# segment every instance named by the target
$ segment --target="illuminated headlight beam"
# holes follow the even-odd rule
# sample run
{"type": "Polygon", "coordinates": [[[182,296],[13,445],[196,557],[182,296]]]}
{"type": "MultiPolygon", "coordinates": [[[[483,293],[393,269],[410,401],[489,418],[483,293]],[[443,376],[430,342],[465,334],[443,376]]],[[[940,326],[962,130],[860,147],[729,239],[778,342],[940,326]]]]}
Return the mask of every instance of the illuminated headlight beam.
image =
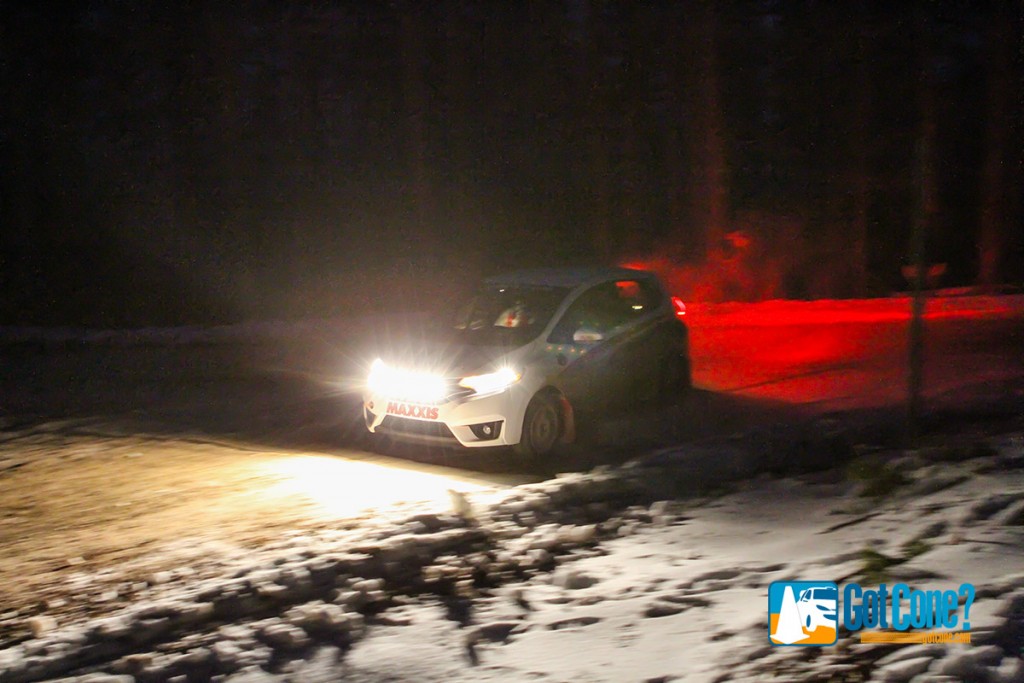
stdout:
{"type": "Polygon", "coordinates": [[[447,386],[443,377],[430,373],[416,372],[391,367],[379,358],[372,363],[367,380],[368,390],[377,395],[423,403],[434,403],[442,400],[447,393],[447,386]]]}
{"type": "Polygon", "coordinates": [[[289,499],[299,498],[313,504],[324,514],[332,516],[345,516],[407,504],[417,504],[440,510],[450,509],[451,501],[449,490],[456,490],[464,494],[472,494],[474,501],[486,504],[498,498],[503,487],[472,482],[464,478],[372,461],[356,461],[337,457],[297,454],[282,457],[266,465],[269,474],[278,482],[270,493],[289,499]]]}
{"type": "Polygon", "coordinates": [[[520,380],[521,375],[511,368],[505,367],[491,373],[465,377],[459,383],[460,386],[471,389],[480,394],[489,394],[503,391],[520,380]]]}

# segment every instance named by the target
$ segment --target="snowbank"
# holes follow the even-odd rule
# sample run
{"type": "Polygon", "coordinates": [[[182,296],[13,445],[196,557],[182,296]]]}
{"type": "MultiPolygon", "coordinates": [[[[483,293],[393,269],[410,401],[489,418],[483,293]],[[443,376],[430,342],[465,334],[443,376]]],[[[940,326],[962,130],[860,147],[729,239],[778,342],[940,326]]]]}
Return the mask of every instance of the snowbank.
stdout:
{"type": "Polygon", "coordinates": [[[362,529],[294,535],[227,566],[221,577],[173,586],[158,598],[104,618],[62,627],[40,621],[34,638],[0,652],[0,680],[21,683],[71,675],[75,681],[223,680],[227,681],[352,680],[689,680],[933,680],[940,674],[955,680],[1019,681],[1024,670],[1019,650],[1024,640],[1019,624],[1024,611],[1024,441],[1018,433],[974,449],[874,453],[875,462],[902,472],[901,487],[886,498],[864,499],[860,486],[833,470],[800,477],[742,479],[727,492],[705,495],[725,474],[690,470],[683,454],[518,487],[493,505],[460,505],[462,516],[441,509],[382,518],[362,529]],[[773,648],[767,644],[766,589],[773,580],[830,577],[843,582],[866,572],[861,550],[868,546],[890,561],[889,573],[924,587],[971,580],[977,587],[977,602],[971,613],[973,646],[906,647],[858,644],[855,634],[842,631],[839,645],[823,649],[773,648]]]}

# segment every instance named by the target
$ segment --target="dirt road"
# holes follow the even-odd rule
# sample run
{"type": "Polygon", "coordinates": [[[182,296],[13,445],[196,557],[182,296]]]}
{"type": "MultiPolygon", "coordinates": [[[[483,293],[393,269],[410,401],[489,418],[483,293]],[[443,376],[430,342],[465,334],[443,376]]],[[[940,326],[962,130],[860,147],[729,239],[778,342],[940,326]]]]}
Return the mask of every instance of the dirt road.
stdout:
{"type": "MultiPolygon", "coordinates": [[[[902,393],[904,320],[862,314],[872,308],[865,303],[858,315],[837,320],[835,310],[818,310],[790,319],[769,305],[733,309],[733,315],[692,316],[695,381],[701,388],[679,409],[609,419],[599,432],[546,471],[525,471],[514,462],[489,455],[450,461],[462,467],[443,468],[444,455],[426,450],[403,451],[399,460],[362,451],[354,398],[340,391],[344,374],[358,373],[358,361],[343,356],[329,339],[286,350],[255,345],[9,346],[0,352],[0,643],[25,636],[25,617],[42,612],[63,619],[111,611],[141,591],[158,592],[161,585],[217,573],[250,548],[274,543],[288,536],[369,523],[383,511],[416,504],[448,507],[448,489],[479,492],[541,478],[558,469],[579,469],[624,458],[649,449],[766,423],[801,419],[814,411],[898,405],[902,393]]],[[[1014,413],[1024,399],[1013,386],[1024,374],[1024,306],[1016,301],[998,308],[975,307],[929,322],[929,382],[933,403],[1014,413]]]]}

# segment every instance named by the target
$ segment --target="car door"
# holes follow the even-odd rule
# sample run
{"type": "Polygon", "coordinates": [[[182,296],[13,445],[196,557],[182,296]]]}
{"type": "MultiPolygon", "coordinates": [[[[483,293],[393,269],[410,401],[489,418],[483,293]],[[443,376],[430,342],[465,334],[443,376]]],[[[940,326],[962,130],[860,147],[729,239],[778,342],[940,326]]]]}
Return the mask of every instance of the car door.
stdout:
{"type": "Polygon", "coordinates": [[[556,324],[548,340],[548,347],[566,367],[559,379],[559,387],[575,407],[582,412],[615,410],[630,402],[638,386],[651,382],[656,370],[656,351],[650,343],[649,332],[657,315],[657,293],[648,282],[637,279],[609,281],[594,286],[579,296],[569,307],[556,324]]]}

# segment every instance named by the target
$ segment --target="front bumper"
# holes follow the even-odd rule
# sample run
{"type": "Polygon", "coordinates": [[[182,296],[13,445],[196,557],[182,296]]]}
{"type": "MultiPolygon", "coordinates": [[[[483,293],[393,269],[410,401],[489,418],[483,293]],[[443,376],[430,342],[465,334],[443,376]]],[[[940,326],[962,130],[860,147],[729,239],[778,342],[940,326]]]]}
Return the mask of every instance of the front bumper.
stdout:
{"type": "Polygon", "coordinates": [[[373,394],[364,395],[363,409],[365,423],[369,432],[385,434],[396,440],[453,447],[477,447],[510,446],[519,442],[524,414],[529,397],[518,384],[503,391],[485,396],[471,395],[438,404],[417,404],[373,394]]]}

